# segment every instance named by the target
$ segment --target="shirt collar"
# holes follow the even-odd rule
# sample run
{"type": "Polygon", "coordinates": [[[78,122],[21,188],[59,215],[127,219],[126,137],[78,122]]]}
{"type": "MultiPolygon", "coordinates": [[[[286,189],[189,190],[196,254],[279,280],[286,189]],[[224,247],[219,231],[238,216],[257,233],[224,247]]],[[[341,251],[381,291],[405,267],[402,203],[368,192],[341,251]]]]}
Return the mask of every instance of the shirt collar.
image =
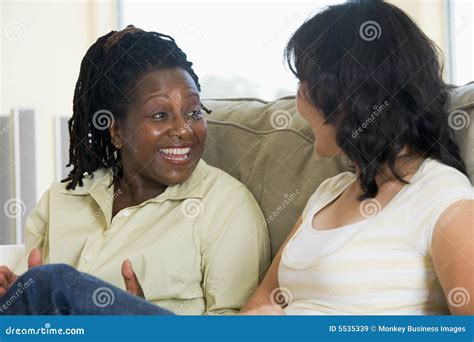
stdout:
{"type": "MultiPolygon", "coordinates": [[[[149,202],[163,202],[167,200],[181,200],[189,198],[198,198],[202,199],[204,197],[205,189],[204,180],[208,172],[208,165],[201,159],[190,177],[184,183],[168,186],[164,192],[156,197],[148,200],[141,204],[149,202]]],[[[106,197],[112,196],[113,186],[110,186],[112,179],[112,169],[99,169],[94,172],[92,177],[89,175],[84,177],[82,187],[77,187],[73,190],[62,189],[60,192],[64,194],[75,195],[90,195],[95,198],[99,194],[109,194],[106,197]]]]}

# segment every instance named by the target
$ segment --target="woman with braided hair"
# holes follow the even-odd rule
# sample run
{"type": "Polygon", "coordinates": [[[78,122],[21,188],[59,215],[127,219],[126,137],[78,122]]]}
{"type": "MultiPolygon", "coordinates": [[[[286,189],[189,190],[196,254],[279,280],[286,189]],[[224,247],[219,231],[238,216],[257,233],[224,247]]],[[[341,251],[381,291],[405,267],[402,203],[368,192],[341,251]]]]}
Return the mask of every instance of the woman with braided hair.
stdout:
{"type": "Polygon", "coordinates": [[[70,145],[68,166],[73,166],[69,176],[60,183],[54,183],[42,198],[27,220],[26,233],[26,248],[29,255],[13,272],[4,266],[0,268],[0,312],[7,314],[194,314],[225,314],[238,312],[259,284],[259,278],[270,259],[267,232],[263,216],[254,198],[242,184],[224,172],[208,165],[201,159],[207,132],[203,111],[210,112],[200,101],[198,78],[186,56],[171,37],[155,32],[147,32],[130,26],[123,30],[100,37],[89,49],[83,59],[74,95],[73,114],[69,122],[70,145]],[[15,285],[32,280],[32,285],[18,297],[15,285]]]}

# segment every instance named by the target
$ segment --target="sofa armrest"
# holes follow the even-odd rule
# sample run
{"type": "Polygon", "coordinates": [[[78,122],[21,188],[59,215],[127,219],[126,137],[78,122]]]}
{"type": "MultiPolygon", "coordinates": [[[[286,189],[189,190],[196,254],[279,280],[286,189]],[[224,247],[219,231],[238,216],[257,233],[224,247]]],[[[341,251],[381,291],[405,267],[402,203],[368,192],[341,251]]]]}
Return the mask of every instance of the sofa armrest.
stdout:
{"type": "Polygon", "coordinates": [[[10,269],[14,269],[19,263],[25,255],[25,245],[0,245],[0,265],[7,265],[10,269]]]}

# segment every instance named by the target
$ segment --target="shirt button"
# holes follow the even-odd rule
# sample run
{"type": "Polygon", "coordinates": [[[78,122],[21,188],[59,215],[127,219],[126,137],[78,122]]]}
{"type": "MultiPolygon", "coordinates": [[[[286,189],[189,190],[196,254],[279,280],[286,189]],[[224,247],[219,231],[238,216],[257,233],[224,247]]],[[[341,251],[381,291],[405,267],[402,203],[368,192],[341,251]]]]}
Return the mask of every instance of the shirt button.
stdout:
{"type": "Polygon", "coordinates": [[[85,256],[84,259],[85,262],[89,262],[90,261],[90,257],[89,256],[85,256]]]}
{"type": "Polygon", "coordinates": [[[129,211],[125,210],[124,212],[123,210],[123,216],[127,217],[128,215],[129,217],[129,211]]]}

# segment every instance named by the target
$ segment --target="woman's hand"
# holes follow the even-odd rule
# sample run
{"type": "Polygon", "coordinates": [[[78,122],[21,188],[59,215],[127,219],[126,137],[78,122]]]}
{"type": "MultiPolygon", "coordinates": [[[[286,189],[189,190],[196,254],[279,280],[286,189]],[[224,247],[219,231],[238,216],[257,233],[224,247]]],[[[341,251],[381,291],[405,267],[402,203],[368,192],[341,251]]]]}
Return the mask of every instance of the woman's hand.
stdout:
{"type": "Polygon", "coordinates": [[[13,273],[7,266],[4,265],[0,267],[0,297],[3,297],[14,282],[17,280],[18,276],[13,273]]]}
{"type": "MultiPolygon", "coordinates": [[[[13,273],[7,266],[3,265],[4,266],[0,266],[0,297],[3,297],[11,286],[16,282],[18,276],[13,273]]],[[[33,248],[30,253],[28,260],[28,269],[30,269],[37,266],[41,266],[43,264],[41,250],[37,248],[33,248]]]]}
{"type": "Polygon", "coordinates": [[[132,267],[130,260],[126,260],[122,263],[122,267],[121,271],[125,282],[126,291],[132,294],[142,298],[145,299],[145,296],[142,288],[132,267]]]}
{"type": "Polygon", "coordinates": [[[286,314],[282,308],[278,305],[265,305],[253,309],[245,310],[239,312],[240,315],[286,315],[286,314]]]}

